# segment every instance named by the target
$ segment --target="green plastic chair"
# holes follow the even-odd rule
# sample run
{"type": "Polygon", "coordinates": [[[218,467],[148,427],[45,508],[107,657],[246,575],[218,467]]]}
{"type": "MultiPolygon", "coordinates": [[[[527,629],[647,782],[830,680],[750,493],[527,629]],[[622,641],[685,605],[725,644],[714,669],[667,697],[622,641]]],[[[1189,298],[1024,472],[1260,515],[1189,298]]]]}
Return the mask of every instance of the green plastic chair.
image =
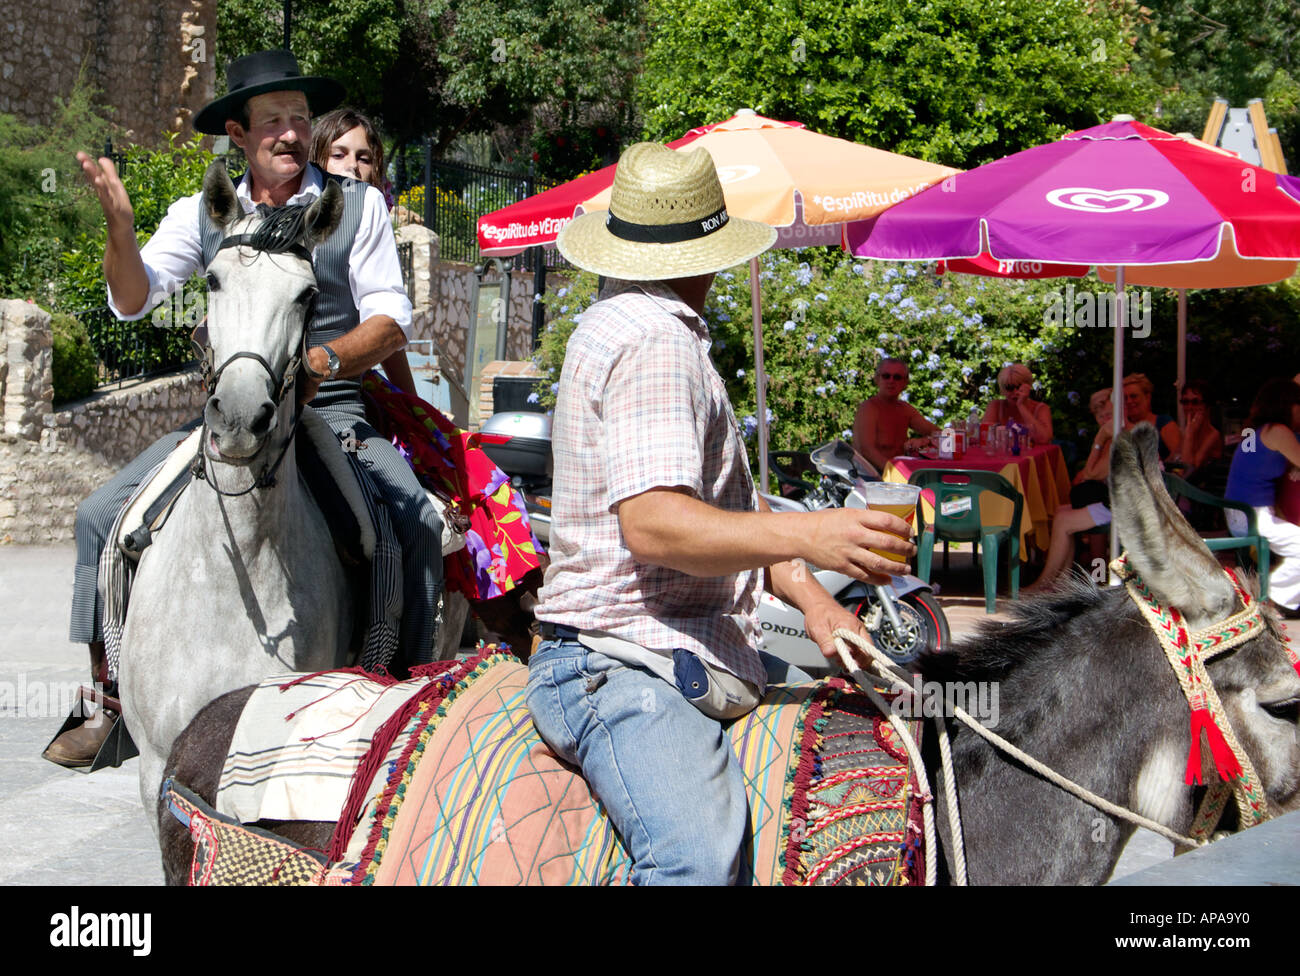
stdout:
{"type": "Polygon", "coordinates": [[[1007,542],[1011,599],[1018,599],[1020,563],[1020,528],[1024,502],[1023,496],[1000,474],[983,470],[954,469],[922,469],[913,473],[908,482],[934,494],[934,524],[925,525],[923,506],[917,506],[918,536],[917,573],[924,581],[929,582],[935,542],[974,542],[976,554],[981,552],[987,614],[996,610],[997,571],[999,550],[1003,541],[1007,542]],[[980,495],[989,490],[1014,502],[1014,511],[1010,525],[986,526],[981,520],[980,495]]]}
{"type": "Polygon", "coordinates": [[[1268,540],[1258,532],[1257,515],[1253,507],[1221,498],[1194,486],[1175,475],[1165,472],[1164,477],[1166,488],[1175,500],[1181,496],[1191,501],[1222,510],[1236,510],[1244,513],[1249,524],[1246,536],[1202,537],[1202,541],[1213,552],[1228,550],[1237,550],[1237,558],[1240,565],[1250,568],[1250,551],[1253,547],[1257,554],[1257,571],[1259,578],[1259,599],[1267,600],[1270,565],[1270,553],[1268,540]]]}

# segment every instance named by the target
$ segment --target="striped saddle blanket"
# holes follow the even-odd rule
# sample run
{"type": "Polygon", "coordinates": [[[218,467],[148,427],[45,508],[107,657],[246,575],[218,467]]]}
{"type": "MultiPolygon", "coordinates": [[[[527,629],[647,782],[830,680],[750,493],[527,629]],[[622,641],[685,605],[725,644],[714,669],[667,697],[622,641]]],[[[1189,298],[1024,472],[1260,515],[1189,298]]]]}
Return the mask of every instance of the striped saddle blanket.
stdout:
{"type": "MultiPolygon", "coordinates": [[[[229,832],[227,840],[195,845],[194,883],[238,877],[238,883],[259,883],[256,868],[220,863],[223,851],[251,863],[259,844],[279,844],[260,861],[280,868],[262,882],[336,885],[623,884],[631,864],[598,800],[574,769],[559,760],[535,732],[525,702],[527,666],[490,648],[476,657],[398,684],[347,671],[300,677],[289,687],[271,679],[255,692],[235,737],[215,812],[180,787],[173,791],[173,808],[183,805],[195,839],[229,832]],[[337,820],[338,828],[326,856],[285,880],[283,844],[240,824],[263,818],[337,820]],[[303,721],[317,709],[326,728],[310,729],[303,721]],[[273,742],[267,724],[282,726],[273,742]]],[[[746,880],[756,884],[914,884],[924,878],[920,801],[907,757],[893,728],[865,696],[839,678],[810,684],[770,687],[761,705],[727,729],[749,790],[751,830],[745,850],[746,880]]]]}

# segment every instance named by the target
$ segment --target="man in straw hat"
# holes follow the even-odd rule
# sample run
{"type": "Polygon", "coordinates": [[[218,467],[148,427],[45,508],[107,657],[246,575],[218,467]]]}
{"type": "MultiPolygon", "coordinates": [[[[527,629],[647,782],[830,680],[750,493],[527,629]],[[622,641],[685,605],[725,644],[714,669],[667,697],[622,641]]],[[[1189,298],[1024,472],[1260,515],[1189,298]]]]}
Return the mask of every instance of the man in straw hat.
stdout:
{"type": "MultiPolygon", "coordinates": [[[[386,606],[391,623],[398,596],[381,588],[400,574],[404,591],[401,642],[404,655],[413,662],[431,659],[436,607],[442,577],[441,524],[413,473],[392,445],[365,423],[358,376],[404,346],[411,316],[383,194],[370,186],[344,181],[344,213],[338,230],[313,250],[313,263],[319,289],[309,328],[309,349],[298,383],[299,400],[309,400],[336,432],[365,447],[353,455],[384,499],[402,546],[402,569],[377,575],[373,599],[386,606]]],[[[326,176],[309,161],[311,115],[333,108],[343,97],[343,87],[333,79],[302,76],[291,52],[273,49],[236,59],[227,69],[228,93],[205,106],[193,120],[198,132],[226,135],[243,150],[249,166],[235,193],[246,213],[261,205],[311,204],[323,192],[326,176]]],[[[109,229],[104,264],[110,306],[120,320],[137,320],[211,261],[223,236],[208,216],[201,192],[175,202],[145,247],[137,248],[132,204],[111,160],[77,153],[86,180],[96,191],[109,229]]],[[[79,507],[76,521],[77,563],[70,639],[89,644],[95,681],[106,681],[101,614],[95,589],[99,556],[118,511],[137,485],[179,442],[175,433],[161,439],[79,507]]],[[[98,722],[72,729],[50,745],[45,757],[68,767],[90,764],[112,723],[98,722]]]]}
{"type": "Polygon", "coordinates": [[[766,567],[769,590],[804,611],[808,633],[829,657],[834,654],[831,632],[841,626],[867,636],[859,621],[832,599],[800,565],[803,559],[868,580],[899,569],[869,548],[910,555],[907,524],[884,513],[845,510],[773,515],[761,504],[749,472],[745,448],[722,382],[709,358],[709,336],[700,314],[715,274],[766,251],[777,234],[764,224],[728,217],[715,167],[706,151],[674,152],[653,143],[630,147],[619,160],[608,212],[580,216],[562,231],[557,246],[573,264],[609,278],[600,300],[584,314],[567,347],[553,427],[554,481],[551,560],[538,609],[543,639],[531,660],[528,704],[540,734],[562,758],[581,767],[632,854],[634,883],[724,883],[736,881],[748,813],[743,778],[720,722],[752,710],[769,681],[805,677],[758,651],[756,609],[766,567]]]}

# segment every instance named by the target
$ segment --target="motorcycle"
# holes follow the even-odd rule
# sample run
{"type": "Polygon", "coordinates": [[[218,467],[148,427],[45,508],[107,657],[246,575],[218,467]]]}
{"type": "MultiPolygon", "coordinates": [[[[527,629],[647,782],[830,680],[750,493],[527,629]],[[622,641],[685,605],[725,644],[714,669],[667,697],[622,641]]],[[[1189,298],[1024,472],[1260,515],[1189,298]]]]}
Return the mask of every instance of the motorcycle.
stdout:
{"type": "MultiPolygon", "coordinates": [[[[835,599],[861,619],[877,647],[901,665],[911,665],[924,652],[946,650],[950,642],[949,626],[932,587],[915,576],[893,576],[888,585],[874,586],[836,572],[811,566],[810,571],[835,599]]],[[[480,430],[480,446],[507,475],[523,497],[537,538],[549,546],[552,464],[549,416],[529,411],[506,411],[493,414],[480,430]]],[[[774,453],[772,465],[784,492],[781,496],[764,495],[773,511],[811,511],[834,507],[867,507],[854,481],[878,477],[870,465],[841,440],[822,445],[810,454],[774,453]],[[779,463],[784,458],[816,478],[811,482],[779,463]]],[[[823,673],[830,669],[817,644],[806,635],[802,612],[764,591],[757,613],[765,650],[809,672],[823,673]]]]}
{"type": "MultiPolygon", "coordinates": [[[[810,567],[815,578],[837,601],[861,619],[877,648],[901,665],[911,665],[923,654],[947,650],[951,641],[949,626],[933,587],[915,575],[891,575],[889,585],[871,585],[835,571],[810,567]]],[[[774,452],[769,461],[779,483],[782,495],[762,495],[774,512],[803,512],[842,507],[865,509],[867,505],[860,485],[868,480],[878,480],[878,472],[846,443],[837,439],[809,452],[774,452]]],[[[765,636],[766,650],[805,669],[825,667],[825,659],[804,629],[802,613],[766,591],[761,597],[759,620],[765,636]]]]}

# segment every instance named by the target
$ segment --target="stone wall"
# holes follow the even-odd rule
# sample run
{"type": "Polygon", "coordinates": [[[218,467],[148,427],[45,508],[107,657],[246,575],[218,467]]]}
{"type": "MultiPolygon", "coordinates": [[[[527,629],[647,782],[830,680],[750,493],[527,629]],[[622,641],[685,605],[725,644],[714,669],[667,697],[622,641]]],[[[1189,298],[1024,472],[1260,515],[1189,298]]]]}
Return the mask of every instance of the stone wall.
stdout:
{"type": "Polygon", "coordinates": [[[202,410],[205,398],[197,371],[190,370],[136,383],[119,390],[100,392],[84,400],[66,404],[46,416],[40,437],[41,447],[47,451],[69,450],[73,453],[91,455],[118,468],[124,465],[164,434],[197,417],[202,410]]]}
{"type": "Polygon", "coordinates": [[[8,436],[36,440],[39,436],[52,401],[52,337],[49,314],[34,304],[17,300],[2,300],[0,304],[0,406],[1,430],[8,436]]]}
{"type": "MultiPolygon", "coordinates": [[[[466,345],[472,313],[471,302],[474,275],[473,266],[454,262],[436,262],[430,273],[430,304],[426,315],[419,320],[413,338],[433,338],[449,369],[459,379],[463,378],[466,355],[466,345]]],[[[531,319],[533,300],[533,277],[531,273],[517,273],[512,276],[507,324],[507,359],[522,360],[531,358],[531,319]]],[[[498,280],[494,275],[485,280],[484,288],[498,280]]]]}
{"type": "Polygon", "coordinates": [[[18,301],[0,301],[0,399],[3,403],[4,428],[0,436],[0,543],[39,543],[71,540],[76,505],[160,436],[199,415],[204,400],[196,372],[188,371],[137,383],[52,408],[52,363],[49,315],[35,305],[18,301]]]}
{"type": "Polygon", "coordinates": [[[165,131],[188,131],[190,117],[214,95],[215,70],[216,0],[47,0],[41,3],[7,3],[0,27],[0,112],[13,114],[30,123],[46,124],[53,117],[55,96],[67,98],[84,66],[87,79],[116,111],[115,121],[126,129],[131,142],[157,143],[165,131]]]}

